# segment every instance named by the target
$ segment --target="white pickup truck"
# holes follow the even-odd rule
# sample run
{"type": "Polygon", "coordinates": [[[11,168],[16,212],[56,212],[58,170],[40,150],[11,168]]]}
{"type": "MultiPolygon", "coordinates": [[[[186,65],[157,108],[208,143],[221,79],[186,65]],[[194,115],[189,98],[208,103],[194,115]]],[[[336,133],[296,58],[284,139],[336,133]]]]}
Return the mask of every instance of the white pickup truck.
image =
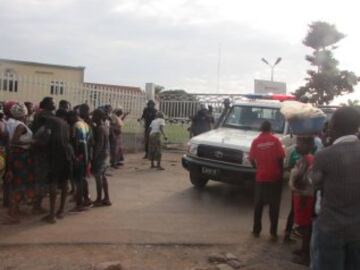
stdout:
{"type": "Polygon", "coordinates": [[[238,184],[248,181],[254,181],[255,170],[251,165],[248,159],[249,152],[252,141],[258,136],[261,124],[266,120],[271,121],[273,133],[281,140],[288,157],[290,152],[294,147],[294,140],[288,130],[288,125],[280,112],[281,102],[277,101],[264,101],[251,100],[238,103],[233,105],[225,119],[219,128],[202,134],[191,139],[188,144],[188,150],[182,159],[183,167],[189,171],[191,183],[196,187],[201,188],[205,186],[209,180],[238,184]]]}

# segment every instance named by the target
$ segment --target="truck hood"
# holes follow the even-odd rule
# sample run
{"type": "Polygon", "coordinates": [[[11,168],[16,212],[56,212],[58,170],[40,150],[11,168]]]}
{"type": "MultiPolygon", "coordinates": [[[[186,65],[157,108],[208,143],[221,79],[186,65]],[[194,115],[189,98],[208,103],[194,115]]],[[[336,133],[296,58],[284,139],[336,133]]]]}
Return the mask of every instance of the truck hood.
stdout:
{"type": "MultiPolygon", "coordinates": [[[[229,128],[219,128],[202,134],[192,138],[190,141],[190,144],[198,144],[196,145],[202,144],[222,147],[240,150],[242,151],[249,152],[252,141],[259,135],[259,131],[244,130],[229,128]]],[[[277,137],[282,138],[282,135],[276,134],[277,137]]]]}

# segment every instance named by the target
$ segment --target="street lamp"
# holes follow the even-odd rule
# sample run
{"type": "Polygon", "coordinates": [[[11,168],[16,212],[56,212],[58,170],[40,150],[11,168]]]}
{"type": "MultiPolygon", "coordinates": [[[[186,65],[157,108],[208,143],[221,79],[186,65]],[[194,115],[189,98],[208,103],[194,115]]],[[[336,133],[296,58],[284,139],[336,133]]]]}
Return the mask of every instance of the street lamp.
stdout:
{"type": "Polygon", "coordinates": [[[275,66],[279,64],[281,62],[282,58],[280,57],[279,56],[273,65],[272,65],[264,58],[261,59],[262,61],[263,62],[271,68],[271,81],[273,81],[274,74],[274,70],[275,66]]]}

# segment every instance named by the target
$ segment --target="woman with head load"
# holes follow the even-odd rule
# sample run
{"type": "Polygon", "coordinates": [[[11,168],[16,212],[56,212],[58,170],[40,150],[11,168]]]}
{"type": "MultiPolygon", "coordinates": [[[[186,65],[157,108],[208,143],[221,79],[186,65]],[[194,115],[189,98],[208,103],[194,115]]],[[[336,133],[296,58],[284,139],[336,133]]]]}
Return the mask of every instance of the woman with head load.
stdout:
{"type": "Polygon", "coordinates": [[[26,106],[22,104],[16,103],[10,108],[10,118],[7,123],[7,130],[9,138],[9,150],[7,172],[5,177],[11,188],[9,213],[9,223],[16,223],[20,222],[18,214],[19,214],[19,206],[20,202],[33,199],[33,185],[34,181],[32,171],[32,161],[30,155],[30,146],[32,143],[32,131],[25,125],[24,121],[27,114],[26,106]]]}

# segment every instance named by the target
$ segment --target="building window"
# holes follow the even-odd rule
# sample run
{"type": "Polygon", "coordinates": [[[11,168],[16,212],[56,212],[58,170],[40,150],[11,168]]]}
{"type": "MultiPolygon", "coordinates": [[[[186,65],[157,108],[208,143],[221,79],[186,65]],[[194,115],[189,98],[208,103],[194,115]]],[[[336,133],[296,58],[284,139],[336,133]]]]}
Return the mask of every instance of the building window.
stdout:
{"type": "Polygon", "coordinates": [[[51,81],[50,88],[50,94],[53,95],[63,95],[64,93],[64,83],[61,81],[51,81]]]}
{"type": "MultiPolygon", "coordinates": [[[[97,91],[90,91],[90,102],[95,108],[99,106],[98,94],[97,91]]],[[[96,89],[96,87],[93,88],[96,89]]]]}
{"type": "Polygon", "coordinates": [[[0,89],[2,89],[4,91],[14,92],[18,92],[18,82],[15,75],[15,72],[11,70],[6,70],[5,72],[2,80],[0,80],[0,89]]]}

